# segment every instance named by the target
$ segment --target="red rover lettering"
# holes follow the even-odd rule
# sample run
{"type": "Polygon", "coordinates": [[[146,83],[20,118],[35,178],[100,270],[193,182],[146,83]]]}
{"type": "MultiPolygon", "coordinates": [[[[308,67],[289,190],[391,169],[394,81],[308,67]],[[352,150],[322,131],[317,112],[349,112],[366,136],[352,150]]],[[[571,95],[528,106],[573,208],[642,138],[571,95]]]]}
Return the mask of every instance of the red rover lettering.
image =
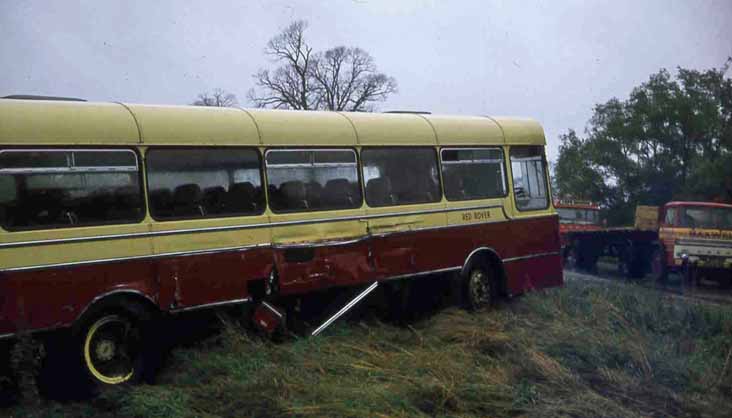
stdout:
{"type": "Polygon", "coordinates": [[[491,215],[489,210],[484,210],[486,211],[465,212],[462,215],[462,220],[468,222],[466,221],[470,221],[477,220],[475,221],[485,220],[491,218],[491,215]]]}

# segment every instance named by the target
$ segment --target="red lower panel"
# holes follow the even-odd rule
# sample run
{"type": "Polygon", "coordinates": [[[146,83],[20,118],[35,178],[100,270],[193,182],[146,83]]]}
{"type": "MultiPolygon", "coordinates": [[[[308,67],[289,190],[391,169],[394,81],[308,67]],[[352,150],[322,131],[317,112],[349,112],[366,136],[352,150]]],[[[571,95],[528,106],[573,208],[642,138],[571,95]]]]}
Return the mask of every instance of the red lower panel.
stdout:
{"type": "Polygon", "coordinates": [[[507,285],[507,289],[509,293],[514,295],[537,289],[557,286],[561,286],[563,282],[563,275],[561,265],[561,257],[558,255],[551,255],[519,260],[504,263],[504,268],[509,279],[507,285]]]}
{"type": "Polygon", "coordinates": [[[140,292],[156,300],[158,293],[158,284],[155,279],[155,265],[149,261],[130,261],[126,262],[111,263],[23,272],[3,273],[0,279],[0,292],[2,299],[0,310],[0,334],[20,330],[28,330],[60,327],[71,324],[95,297],[116,290],[126,289],[140,292]]]}
{"type": "Polygon", "coordinates": [[[276,264],[282,294],[302,294],[332,286],[351,286],[408,274],[463,266],[472,250],[482,247],[491,248],[504,262],[509,291],[514,294],[537,288],[562,285],[562,274],[559,253],[558,222],[555,216],[505,222],[408,232],[375,237],[344,245],[318,246],[302,249],[278,249],[264,248],[143,260],[139,260],[11,273],[0,273],[0,334],[14,332],[18,329],[39,329],[70,325],[95,297],[116,290],[128,289],[140,292],[156,302],[162,310],[182,308],[248,297],[247,281],[266,278],[276,264]]]}
{"type": "Polygon", "coordinates": [[[486,247],[492,249],[502,259],[537,256],[525,260],[506,262],[507,286],[511,293],[520,293],[527,289],[561,285],[562,277],[557,216],[493,223],[398,233],[376,237],[350,245],[316,248],[312,254],[312,258],[298,262],[287,262],[284,250],[277,250],[275,255],[283,294],[305,293],[325,287],[351,285],[381,280],[403,275],[463,266],[471,252],[477,248],[486,247]],[[553,253],[558,255],[546,256],[553,253]]]}

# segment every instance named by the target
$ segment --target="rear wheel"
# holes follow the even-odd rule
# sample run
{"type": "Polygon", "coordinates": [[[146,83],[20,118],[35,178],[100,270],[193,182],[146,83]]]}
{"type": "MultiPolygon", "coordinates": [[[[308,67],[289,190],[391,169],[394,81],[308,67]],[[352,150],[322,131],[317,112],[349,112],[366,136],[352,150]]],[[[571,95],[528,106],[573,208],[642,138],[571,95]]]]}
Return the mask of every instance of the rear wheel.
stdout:
{"type": "Polygon", "coordinates": [[[565,251],[564,264],[564,268],[570,270],[576,270],[578,261],[578,255],[577,251],[575,247],[570,247],[565,251]]]}
{"type": "Polygon", "coordinates": [[[495,278],[493,272],[489,269],[482,265],[476,265],[470,269],[466,279],[466,305],[469,310],[474,310],[491,307],[495,302],[497,296],[496,291],[495,278]]]}
{"type": "Polygon", "coordinates": [[[622,277],[627,279],[631,277],[631,261],[628,251],[623,250],[619,250],[617,258],[617,266],[618,274],[622,277]]]}
{"type": "Polygon", "coordinates": [[[83,367],[93,382],[97,384],[110,386],[139,381],[142,375],[143,367],[143,345],[141,329],[136,321],[126,316],[114,313],[99,315],[85,330],[82,342],[83,367]]]}
{"type": "Polygon", "coordinates": [[[665,252],[660,248],[658,248],[653,251],[651,258],[651,277],[655,282],[660,283],[666,283],[668,273],[667,268],[665,256],[665,252]]]}
{"type": "Polygon", "coordinates": [[[162,355],[159,338],[154,328],[156,324],[154,311],[137,302],[127,300],[122,302],[118,301],[103,302],[92,310],[80,323],[74,334],[77,357],[80,361],[85,379],[91,386],[100,389],[113,386],[138,383],[143,380],[151,382],[162,355]]]}

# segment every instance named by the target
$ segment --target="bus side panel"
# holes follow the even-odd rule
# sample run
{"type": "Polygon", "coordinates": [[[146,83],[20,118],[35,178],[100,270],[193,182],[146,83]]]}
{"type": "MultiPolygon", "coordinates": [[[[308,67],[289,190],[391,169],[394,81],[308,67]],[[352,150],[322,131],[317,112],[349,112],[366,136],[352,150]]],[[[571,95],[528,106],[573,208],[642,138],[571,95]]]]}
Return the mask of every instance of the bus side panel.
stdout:
{"type": "Polygon", "coordinates": [[[558,219],[556,215],[549,215],[522,219],[516,218],[510,222],[510,230],[508,239],[504,241],[501,253],[508,279],[508,291],[512,294],[517,294],[533,288],[541,288],[561,285],[563,281],[563,275],[561,262],[558,219]]]}
{"type": "Polygon", "coordinates": [[[561,257],[558,255],[548,255],[534,258],[504,262],[504,268],[508,277],[507,290],[511,295],[517,295],[534,289],[561,286],[563,282],[561,267],[561,257]]]}
{"type": "Polygon", "coordinates": [[[521,293],[527,289],[548,287],[561,285],[562,281],[561,261],[559,256],[558,225],[556,216],[547,216],[508,220],[503,217],[499,209],[494,209],[482,219],[497,219],[484,223],[471,224],[463,222],[463,219],[475,220],[483,211],[453,212],[450,216],[451,229],[433,231],[419,239],[428,239],[433,243],[431,257],[440,261],[441,268],[448,268],[462,265],[473,250],[484,248],[493,249],[503,262],[507,278],[507,291],[512,294],[521,293]]]}
{"type": "Polygon", "coordinates": [[[97,297],[113,291],[128,290],[140,293],[153,300],[157,300],[158,288],[155,278],[155,265],[148,260],[137,260],[67,267],[59,267],[40,270],[0,273],[0,290],[2,306],[0,310],[0,334],[21,331],[63,327],[71,325],[90,303],[97,297]]]}
{"type": "Polygon", "coordinates": [[[275,252],[280,279],[281,295],[301,294],[334,286],[353,286],[372,279],[373,273],[367,259],[368,245],[364,239],[354,243],[339,245],[313,247],[309,249],[277,248],[275,252]],[[298,259],[299,254],[313,255],[311,259],[298,259]]]}
{"type": "Polygon", "coordinates": [[[161,282],[160,305],[163,309],[187,308],[202,305],[243,299],[250,296],[247,284],[248,280],[267,278],[273,262],[271,252],[268,248],[253,248],[236,251],[215,252],[208,254],[176,256],[161,258],[158,262],[158,274],[161,282]]]}

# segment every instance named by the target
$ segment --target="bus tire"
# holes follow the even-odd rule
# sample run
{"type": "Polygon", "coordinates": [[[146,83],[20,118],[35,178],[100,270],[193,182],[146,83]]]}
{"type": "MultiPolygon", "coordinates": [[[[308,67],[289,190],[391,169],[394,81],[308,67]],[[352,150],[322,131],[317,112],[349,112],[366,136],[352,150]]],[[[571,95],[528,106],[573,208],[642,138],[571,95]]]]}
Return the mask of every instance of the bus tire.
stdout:
{"type": "Polygon", "coordinates": [[[464,279],[465,283],[464,287],[465,301],[466,308],[470,311],[474,311],[483,308],[490,308],[494,306],[497,299],[498,290],[495,272],[483,263],[476,263],[469,269],[467,274],[464,279]]]}
{"type": "Polygon", "coordinates": [[[661,284],[665,284],[667,280],[668,273],[668,269],[666,264],[665,255],[665,251],[661,248],[656,248],[652,253],[650,263],[650,270],[651,278],[657,283],[661,284]]]}
{"type": "Polygon", "coordinates": [[[100,389],[127,384],[135,384],[145,380],[150,381],[153,361],[157,356],[152,355],[156,345],[148,339],[153,338],[153,316],[150,310],[137,303],[128,301],[115,306],[95,309],[95,312],[84,318],[75,337],[75,344],[86,383],[95,388],[100,389]]]}

